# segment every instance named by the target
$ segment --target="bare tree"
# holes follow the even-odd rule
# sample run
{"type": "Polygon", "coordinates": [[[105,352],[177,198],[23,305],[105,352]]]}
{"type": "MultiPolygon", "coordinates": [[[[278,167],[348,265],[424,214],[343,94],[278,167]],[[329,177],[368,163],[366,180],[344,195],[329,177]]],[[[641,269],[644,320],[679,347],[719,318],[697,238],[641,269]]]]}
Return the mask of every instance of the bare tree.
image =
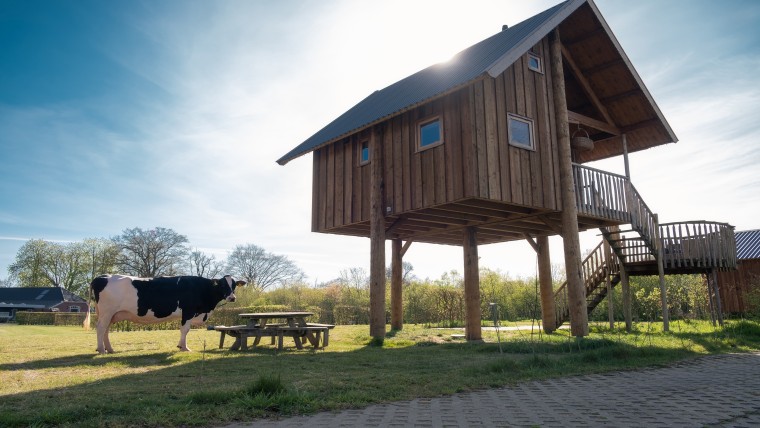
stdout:
{"type": "Polygon", "coordinates": [[[261,291],[273,285],[281,285],[296,281],[301,281],[305,275],[296,265],[285,256],[268,253],[264,249],[253,244],[237,245],[227,259],[227,268],[232,274],[245,280],[255,289],[261,291]]]}
{"type": "MultiPolygon", "coordinates": [[[[415,279],[415,275],[411,273],[413,270],[413,266],[410,262],[404,261],[402,263],[402,284],[408,284],[415,279]]],[[[392,274],[392,267],[388,266],[386,269],[386,281],[390,282],[392,274]]]]}
{"type": "Polygon", "coordinates": [[[188,259],[190,270],[190,275],[210,278],[214,278],[221,275],[221,274],[224,269],[224,264],[216,259],[215,255],[209,255],[197,250],[190,252],[188,259]]]}
{"type": "Polygon", "coordinates": [[[99,275],[111,273],[115,271],[117,257],[119,254],[119,249],[112,240],[99,238],[87,238],[80,244],[83,252],[87,255],[89,267],[89,273],[90,279],[94,278],[99,275]]]}
{"type": "Polygon", "coordinates": [[[186,236],[177,233],[171,229],[158,227],[147,231],[140,228],[125,229],[122,234],[112,239],[119,251],[116,264],[123,273],[144,277],[152,277],[177,274],[185,262],[188,251],[187,245],[188,241],[186,236]]]}

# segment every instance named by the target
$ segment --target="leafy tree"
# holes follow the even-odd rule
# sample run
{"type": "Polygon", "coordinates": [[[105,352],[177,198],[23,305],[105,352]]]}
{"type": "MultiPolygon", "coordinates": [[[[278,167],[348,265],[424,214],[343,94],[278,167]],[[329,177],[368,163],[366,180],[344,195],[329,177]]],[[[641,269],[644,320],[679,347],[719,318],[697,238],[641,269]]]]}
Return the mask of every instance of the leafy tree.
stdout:
{"type": "Polygon", "coordinates": [[[188,257],[189,273],[191,275],[210,278],[214,278],[220,276],[224,270],[224,262],[218,261],[214,255],[209,255],[197,250],[191,252],[188,257]]]}
{"type": "Polygon", "coordinates": [[[66,289],[81,296],[86,296],[89,283],[93,276],[108,271],[113,265],[115,251],[109,241],[92,239],[79,242],[64,244],[41,240],[29,240],[18,251],[15,262],[9,267],[9,272],[19,285],[27,287],[41,287],[58,286],[66,289]]]}
{"type": "Polygon", "coordinates": [[[267,252],[262,248],[253,244],[237,245],[227,259],[227,268],[230,273],[247,281],[251,287],[260,291],[274,285],[282,285],[300,281],[306,276],[294,263],[284,256],[267,252]]]}
{"type": "Polygon", "coordinates": [[[53,285],[46,273],[46,266],[49,262],[52,243],[39,239],[34,239],[28,241],[19,248],[14,262],[8,268],[9,275],[17,281],[21,287],[45,287],[53,285]]]}
{"type": "Polygon", "coordinates": [[[116,264],[122,273],[143,277],[153,277],[165,275],[174,275],[179,273],[185,263],[188,252],[188,238],[170,229],[159,227],[149,230],[137,228],[125,229],[122,234],[111,239],[119,251],[116,261],[116,264]]]}

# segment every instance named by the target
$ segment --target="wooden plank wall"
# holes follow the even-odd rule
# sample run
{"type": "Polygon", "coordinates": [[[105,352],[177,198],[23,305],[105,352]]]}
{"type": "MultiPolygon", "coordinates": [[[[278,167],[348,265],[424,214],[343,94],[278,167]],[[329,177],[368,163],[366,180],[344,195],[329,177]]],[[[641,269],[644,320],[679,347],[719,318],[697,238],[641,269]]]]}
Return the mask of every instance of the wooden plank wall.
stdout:
{"type": "MultiPolygon", "coordinates": [[[[376,140],[383,143],[385,195],[386,206],[391,206],[392,215],[471,198],[482,198],[537,208],[560,210],[559,176],[553,114],[550,75],[528,70],[525,56],[495,79],[487,77],[459,90],[360,132],[314,152],[314,174],[312,230],[319,231],[369,221],[370,165],[359,165],[361,142],[369,140],[369,132],[377,132],[376,140]],[[507,112],[533,119],[536,150],[528,150],[508,145],[507,112]],[[443,119],[444,144],[421,151],[417,150],[416,134],[419,121],[438,115],[443,119]]],[[[544,40],[534,47],[534,51],[548,61],[548,41],[544,40]]]]}
{"type": "Polygon", "coordinates": [[[760,296],[760,259],[754,259],[750,260],[742,260],[738,262],[737,270],[721,271],[717,272],[722,307],[725,312],[734,313],[743,313],[748,311],[757,309],[758,302],[757,300],[760,296]]]}

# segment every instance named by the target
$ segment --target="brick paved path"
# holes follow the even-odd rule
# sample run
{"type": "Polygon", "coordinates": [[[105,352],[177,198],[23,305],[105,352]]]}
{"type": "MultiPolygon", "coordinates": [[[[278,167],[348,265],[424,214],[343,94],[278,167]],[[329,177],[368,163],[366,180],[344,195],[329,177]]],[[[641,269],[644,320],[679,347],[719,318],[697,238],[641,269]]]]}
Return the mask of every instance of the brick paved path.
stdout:
{"type": "Polygon", "coordinates": [[[227,428],[258,427],[530,427],[701,427],[705,426],[728,427],[760,427],[760,353],[710,356],[661,368],[571,377],[522,383],[516,386],[465,393],[436,398],[426,398],[370,406],[364,409],[328,412],[279,420],[259,420],[249,424],[231,425],[227,428]]]}

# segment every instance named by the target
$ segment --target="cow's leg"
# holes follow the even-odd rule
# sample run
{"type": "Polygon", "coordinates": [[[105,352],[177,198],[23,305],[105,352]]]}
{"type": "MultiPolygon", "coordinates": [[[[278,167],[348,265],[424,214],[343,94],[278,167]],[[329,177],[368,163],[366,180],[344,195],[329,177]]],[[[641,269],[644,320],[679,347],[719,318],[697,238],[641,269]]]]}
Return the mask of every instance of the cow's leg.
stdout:
{"type": "Polygon", "coordinates": [[[186,341],[187,335],[191,328],[191,320],[187,320],[184,324],[181,325],[180,330],[181,335],[180,340],[177,346],[181,351],[191,351],[187,346],[186,341]]]}
{"type": "Polygon", "coordinates": [[[110,327],[112,315],[110,314],[98,314],[98,319],[96,328],[97,330],[97,347],[96,351],[101,354],[109,353],[113,353],[108,336],[108,332],[110,327]]]}

